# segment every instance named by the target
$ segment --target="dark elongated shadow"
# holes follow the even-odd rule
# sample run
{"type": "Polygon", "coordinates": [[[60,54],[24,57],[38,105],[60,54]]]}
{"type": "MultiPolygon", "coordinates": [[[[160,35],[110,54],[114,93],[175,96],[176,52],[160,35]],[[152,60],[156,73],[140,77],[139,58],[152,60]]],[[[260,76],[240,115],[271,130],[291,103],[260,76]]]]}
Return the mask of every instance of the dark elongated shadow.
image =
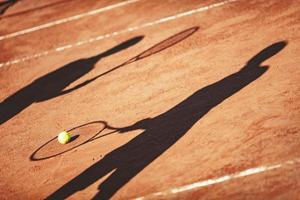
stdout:
{"type": "Polygon", "coordinates": [[[13,117],[32,104],[32,103],[45,101],[71,92],[83,87],[88,84],[80,84],[69,89],[65,90],[66,87],[89,72],[94,68],[96,63],[101,59],[123,50],[137,43],[143,39],[143,36],[137,36],[118,45],[102,53],[95,56],[89,58],[81,59],[77,60],[66,65],[39,78],[35,80],[31,83],[10,96],[0,103],[0,124],[4,123],[13,117]]]}
{"type": "Polygon", "coordinates": [[[200,119],[213,108],[245,87],[260,77],[268,70],[268,66],[260,66],[262,62],[276,54],[286,46],[287,42],[282,41],[271,45],[260,52],[247,62],[247,64],[238,71],[212,84],[200,89],[172,108],[165,112],[153,118],[150,118],[139,121],[132,125],[119,129],[120,133],[124,133],[132,130],[141,129],[145,129],[142,133],[131,140],[129,142],[107,154],[103,159],[94,164],[46,198],[48,199],[65,199],[78,191],[83,190],[101,178],[112,172],[99,186],[99,190],[93,199],[109,199],[123,186],[153,161],[179,140],[183,136],[187,133],[190,128],[200,119]]]}
{"type": "MultiPolygon", "coordinates": [[[[0,17],[0,19],[12,17],[20,15],[25,14],[36,11],[39,11],[43,9],[51,7],[57,5],[65,3],[72,1],[75,1],[73,0],[60,0],[62,1],[58,1],[51,3],[50,3],[46,5],[41,6],[26,10],[21,11],[19,12],[8,14],[6,14],[0,17]]],[[[13,0],[15,1],[17,0],[13,0]]],[[[1,7],[1,3],[0,5],[1,7]]]]}
{"type": "Polygon", "coordinates": [[[17,1],[18,0],[8,0],[0,3],[0,17],[1,17],[0,19],[3,18],[1,15],[3,15],[9,7],[13,6],[17,1]]]}

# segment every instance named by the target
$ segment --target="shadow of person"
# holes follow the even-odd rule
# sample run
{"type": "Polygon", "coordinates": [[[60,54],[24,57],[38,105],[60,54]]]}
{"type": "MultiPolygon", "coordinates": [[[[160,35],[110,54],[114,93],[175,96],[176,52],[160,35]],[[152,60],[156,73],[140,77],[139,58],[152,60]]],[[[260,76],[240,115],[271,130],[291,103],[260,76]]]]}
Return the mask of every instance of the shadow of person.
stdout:
{"type": "Polygon", "coordinates": [[[268,66],[260,66],[262,62],[276,54],[286,46],[287,42],[283,41],[271,45],[260,52],[251,59],[241,70],[222,79],[197,91],[180,103],[167,111],[153,118],[144,119],[130,126],[119,129],[120,134],[137,129],[145,129],[142,133],[120,147],[108,153],[105,157],[94,164],[46,198],[49,199],[64,199],[77,192],[86,188],[101,178],[111,173],[99,186],[99,191],[94,197],[94,199],[109,199],[123,186],[153,161],[179,140],[183,136],[187,133],[190,128],[200,119],[213,108],[248,85],[264,74],[268,70],[268,66]]]}
{"type": "Polygon", "coordinates": [[[137,43],[143,39],[143,36],[137,36],[118,45],[102,53],[92,57],[84,59],[80,59],[70,63],[37,79],[28,85],[7,98],[0,103],[0,124],[4,123],[35,102],[40,102],[44,101],[69,93],[86,85],[87,83],[78,85],[66,90],[64,90],[66,87],[75,81],[89,72],[94,68],[96,63],[102,58],[106,57],[123,50],[137,43]]]}

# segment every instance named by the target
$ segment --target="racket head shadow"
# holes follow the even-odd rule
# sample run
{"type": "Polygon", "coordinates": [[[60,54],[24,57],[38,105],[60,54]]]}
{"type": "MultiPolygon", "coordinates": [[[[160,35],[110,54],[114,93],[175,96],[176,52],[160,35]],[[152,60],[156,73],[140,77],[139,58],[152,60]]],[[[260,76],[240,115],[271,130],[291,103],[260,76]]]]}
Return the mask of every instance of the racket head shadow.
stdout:
{"type": "Polygon", "coordinates": [[[198,26],[195,26],[180,32],[160,42],[155,45],[144,51],[138,55],[127,61],[126,64],[140,60],[150,56],[158,53],[164,50],[173,46],[187,38],[196,32],[199,28],[198,26]]]}
{"type": "Polygon", "coordinates": [[[105,72],[100,74],[86,82],[90,82],[95,80],[118,69],[125,66],[129,64],[145,58],[158,53],[166,49],[171,47],[176,44],[182,41],[190,36],[198,30],[199,28],[197,25],[196,27],[192,27],[183,31],[180,32],[162,41],[146,50],[134,57],[133,57],[125,62],[105,72]]]}
{"type": "Polygon", "coordinates": [[[70,142],[64,145],[58,143],[57,138],[57,136],[54,137],[46,142],[38,148],[30,155],[29,159],[32,161],[36,161],[43,160],[55,157],[71,151],[87,143],[110,134],[116,132],[116,130],[112,132],[104,134],[105,135],[100,135],[105,129],[109,128],[110,129],[114,129],[111,127],[109,127],[105,121],[93,121],[95,122],[91,122],[77,126],[66,131],[72,135],[70,142]]]}

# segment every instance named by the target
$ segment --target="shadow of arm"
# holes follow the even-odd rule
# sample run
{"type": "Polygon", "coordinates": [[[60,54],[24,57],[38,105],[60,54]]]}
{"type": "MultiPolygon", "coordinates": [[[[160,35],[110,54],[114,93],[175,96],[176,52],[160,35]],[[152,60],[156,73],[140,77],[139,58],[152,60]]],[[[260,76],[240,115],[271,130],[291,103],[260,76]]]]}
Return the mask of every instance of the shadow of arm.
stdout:
{"type": "Polygon", "coordinates": [[[90,83],[96,79],[96,76],[95,78],[85,81],[84,82],[77,85],[69,89],[63,91],[56,96],[59,96],[64,95],[72,92],[85,86],[90,83]]]}

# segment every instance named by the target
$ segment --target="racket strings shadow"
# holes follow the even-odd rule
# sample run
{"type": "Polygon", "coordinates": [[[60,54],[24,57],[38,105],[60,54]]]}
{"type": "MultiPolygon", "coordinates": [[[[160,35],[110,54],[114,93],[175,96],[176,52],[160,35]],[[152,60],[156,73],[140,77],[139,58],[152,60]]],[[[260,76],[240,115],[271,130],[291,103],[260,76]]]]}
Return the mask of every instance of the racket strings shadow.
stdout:
{"type": "Polygon", "coordinates": [[[268,70],[268,66],[260,66],[264,61],[278,53],[286,46],[287,42],[283,41],[271,45],[256,55],[243,67],[239,71],[228,76],[212,84],[200,89],[184,100],[167,111],[153,118],[150,118],[139,121],[132,125],[118,129],[121,133],[144,128],[143,132],[125,144],[109,153],[103,158],[88,168],[47,197],[47,199],[65,199],[77,192],[85,189],[98,180],[106,176],[108,177],[98,186],[99,191],[95,195],[93,199],[109,199],[121,188],[157,158],[165,152],[189,131],[189,129],[212,109],[259,78],[268,70]]]}

